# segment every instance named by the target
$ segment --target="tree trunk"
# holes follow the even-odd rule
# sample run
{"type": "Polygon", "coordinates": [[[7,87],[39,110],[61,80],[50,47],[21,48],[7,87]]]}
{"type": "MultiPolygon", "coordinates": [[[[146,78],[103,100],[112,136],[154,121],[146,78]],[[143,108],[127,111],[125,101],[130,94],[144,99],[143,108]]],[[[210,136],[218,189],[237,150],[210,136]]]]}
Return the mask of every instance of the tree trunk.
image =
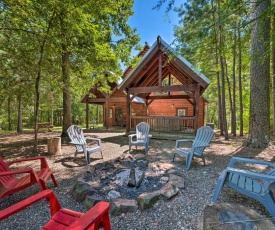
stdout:
{"type": "MultiPolygon", "coordinates": [[[[218,44],[218,39],[217,30],[215,26],[214,29],[215,53],[215,57],[216,73],[217,84],[218,100],[218,126],[220,129],[220,135],[223,135],[223,127],[222,120],[221,97],[220,77],[219,65],[219,61],[218,44]]],[[[214,10],[212,12],[213,12],[212,17],[213,15],[213,21],[216,21],[215,12],[214,10]]],[[[213,1],[211,1],[212,8],[213,10],[214,8],[213,3],[213,1]]]]}
{"type": "Polygon", "coordinates": [[[251,37],[251,63],[250,72],[251,76],[250,91],[250,126],[249,135],[247,141],[248,146],[256,148],[263,148],[268,146],[270,139],[270,89],[269,91],[270,83],[270,52],[269,48],[270,36],[270,19],[266,12],[271,4],[270,0],[261,1],[259,0],[252,4],[252,9],[251,16],[253,23],[251,37]]]}
{"type": "Polygon", "coordinates": [[[242,92],[242,50],[241,41],[241,37],[240,26],[238,29],[238,72],[239,90],[239,107],[240,125],[240,136],[243,136],[243,109],[242,92]]]}
{"type": "Polygon", "coordinates": [[[232,103],[231,120],[231,133],[234,135],[232,136],[236,136],[236,70],[236,49],[237,37],[236,28],[234,31],[234,36],[233,53],[232,70],[232,103]]]}
{"type": "Polygon", "coordinates": [[[228,95],[230,107],[231,121],[231,133],[233,133],[232,130],[232,123],[234,111],[233,108],[232,90],[230,82],[228,73],[228,69],[226,59],[224,59],[225,72],[226,82],[227,80],[228,95]]]}
{"type": "Polygon", "coordinates": [[[11,96],[9,96],[8,99],[8,129],[10,132],[12,128],[11,123],[12,125],[11,118],[11,96]]]}
{"type": "Polygon", "coordinates": [[[71,102],[70,81],[70,66],[69,68],[70,62],[70,52],[65,40],[67,33],[67,31],[65,27],[64,16],[63,14],[60,18],[61,30],[61,35],[64,40],[63,39],[62,48],[62,65],[61,63],[62,68],[63,88],[63,119],[62,132],[61,136],[65,137],[69,136],[67,134],[67,129],[72,125],[71,108],[71,102]]]}
{"type": "Polygon", "coordinates": [[[272,37],[271,35],[272,41],[272,96],[273,114],[273,134],[275,134],[275,14],[273,11],[272,20],[272,32],[271,30],[272,37]]]}
{"type": "Polygon", "coordinates": [[[18,133],[22,133],[23,129],[22,124],[22,97],[20,92],[19,91],[18,100],[18,118],[17,127],[17,131],[18,133]]]}
{"type": "Polygon", "coordinates": [[[225,75],[224,62],[224,58],[223,54],[224,50],[224,44],[223,39],[224,41],[223,35],[223,31],[220,13],[220,3],[218,0],[218,6],[219,28],[219,40],[220,58],[221,76],[221,94],[222,118],[224,134],[225,140],[229,140],[227,125],[226,111],[225,88],[225,75]]]}
{"type": "Polygon", "coordinates": [[[227,126],[226,109],[225,91],[225,76],[224,63],[223,56],[220,56],[221,75],[221,86],[222,102],[222,115],[223,127],[225,140],[227,140],[229,139],[227,126]]]}

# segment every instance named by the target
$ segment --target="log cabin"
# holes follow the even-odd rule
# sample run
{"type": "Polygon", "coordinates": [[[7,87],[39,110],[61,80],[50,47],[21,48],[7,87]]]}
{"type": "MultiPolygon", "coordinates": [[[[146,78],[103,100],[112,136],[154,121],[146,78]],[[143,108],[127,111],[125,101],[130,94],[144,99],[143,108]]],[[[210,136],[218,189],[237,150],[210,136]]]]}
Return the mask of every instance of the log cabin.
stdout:
{"type": "MultiPolygon", "coordinates": [[[[210,83],[210,80],[183,57],[175,53],[171,47],[163,40],[158,36],[156,41],[151,47],[146,43],[143,49],[138,55],[140,59],[136,66],[127,68],[123,74],[121,82],[108,83],[112,93],[107,94],[100,91],[96,86],[91,88],[88,94],[84,96],[81,102],[86,104],[86,116],[87,118],[89,104],[97,104],[103,106],[103,125],[107,128],[113,126],[120,126],[125,127],[126,134],[133,130],[138,123],[144,121],[150,124],[150,130],[161,132],[172,132],[195,133],[198,128],[204,125],[205,113],[205,106],[209,103],[202,95],[210,83]]],[[[86,125],[88,129],[89,120],[86,118],[86,125]]]]}

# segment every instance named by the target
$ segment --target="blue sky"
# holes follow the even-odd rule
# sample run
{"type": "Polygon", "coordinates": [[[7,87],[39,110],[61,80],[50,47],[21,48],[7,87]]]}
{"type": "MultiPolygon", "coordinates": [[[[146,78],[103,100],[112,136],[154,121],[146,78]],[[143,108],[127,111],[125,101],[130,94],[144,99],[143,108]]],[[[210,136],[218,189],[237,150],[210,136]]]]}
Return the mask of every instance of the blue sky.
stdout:
{"type": "Polygon", "coordinates": [[[133,10],[134,14],[128,21],[131,27],[136,27],[141,39],[139,43],[140,45],[144,46],[146,41],[151,47],[156,40],[159,34],[163,40],[169,44],[171,44],[175,38],[174,35],[174,31],[173,27],[178,23],[179,19],[176,12],[169,12],[167,17],[165,10],[166,5],[162,6],[160,10],[152,9],[157,3],[157,0],[135,0],[133,10]]]}

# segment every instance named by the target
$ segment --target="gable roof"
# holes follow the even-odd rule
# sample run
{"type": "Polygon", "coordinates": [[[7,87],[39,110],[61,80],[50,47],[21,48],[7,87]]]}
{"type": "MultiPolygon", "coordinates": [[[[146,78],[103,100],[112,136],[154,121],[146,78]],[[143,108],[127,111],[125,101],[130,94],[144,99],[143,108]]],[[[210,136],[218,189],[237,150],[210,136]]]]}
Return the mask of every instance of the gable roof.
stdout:
{"type": "Polygon", "coordinates": [[[199,84],[201,88],[201,92],[205,90],[211,81],[202,73],[197,69],[188,61],[184,58],[176,53],[167,43],[158,36],[157,41],[150,48],[140,60],[136,66],[125,76],[123,80],[118,86],[119,89],[123,89],[133,87],[138,87],[155,86],[159,84],[159,78],[158,80],[159,72],[159,53],[161,52],[162,57],[162,61],[161,65],[162,69],[162,81],[170,72],[175,77],[183,84],[199,84]]]}

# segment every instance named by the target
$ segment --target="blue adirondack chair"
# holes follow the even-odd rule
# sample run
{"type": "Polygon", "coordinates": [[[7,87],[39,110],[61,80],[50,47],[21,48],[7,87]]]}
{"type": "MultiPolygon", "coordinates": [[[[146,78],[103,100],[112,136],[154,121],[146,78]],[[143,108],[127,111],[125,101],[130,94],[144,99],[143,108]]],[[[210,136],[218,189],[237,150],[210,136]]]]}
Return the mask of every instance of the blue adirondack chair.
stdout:
{"type": "Polygon", "coordinates": [[[193,157],[201,158],[203,161],[205,166],[205,159],[203,153],[203,152],[205,148],[210,146],[210,143],[214,135],[214,131],[211,127],[207,126],[203,126],[197,130],[197,132],[196,136],[194,140],[187,139],[183,140],[178,140],[176,141],[175,152],[173,158],[173,162],[174,162],[176,154],[182,155],[186,157],[186,169],[189,170],[190,168],[193,157]],[[190,149],[182,148],[184,144],[189,142],[193,142],[191,147],[190,149]]]}
{"type": "Polygon", "coordinates": [[[75,125],[73,125],[68,128],[67,133],[71,140],[70,144],[72,144],[76,147],[75,158],[78,153],[84,153],[87,163],[88,164],[90,164],[90,154],[96,152],[100,151],[101,153],[101,157],[103,158],[102,152],[101,139],[97,138],[85,138],[83,132],[81,128],[75,125]],[[88,140],[91,143],[96,143],[90,147],[87,143],[88,140]]]}
{"type": "Polygon", "coordinates": [[[275,217],[275,200],[273,194],[271,190],[275,185],[275,164],[268,162],[258,160],[250,159],[243,158],[233,157],[230,162],[228,167],[223,171],[218,180],[215,188],[212,200],[212,204],[216,202],[221,191],[224,185],[226,185],[231,188],[244,195],[254,199],[258,201],[263,204],[272,217],[275,217]],[[238,169],[236,168],[235,163],[254,164],[264,165],[273,168],[266,173],[261,173],[244,170],[238,169]]]}
{"type": "Polygon", "coordinates": [[[133,134],[129,135],[129,153],[130,151],[132,146],[136,146],[137,149],[137,146],[144,146],[145,148],[145,152],[147,155],[149,146],[149,141],[152,136],[152,135],[149,134],[150,128],[149,124],[148,124],[145,122],[140,122],[136,127],[136,134],[133,134]]]}

